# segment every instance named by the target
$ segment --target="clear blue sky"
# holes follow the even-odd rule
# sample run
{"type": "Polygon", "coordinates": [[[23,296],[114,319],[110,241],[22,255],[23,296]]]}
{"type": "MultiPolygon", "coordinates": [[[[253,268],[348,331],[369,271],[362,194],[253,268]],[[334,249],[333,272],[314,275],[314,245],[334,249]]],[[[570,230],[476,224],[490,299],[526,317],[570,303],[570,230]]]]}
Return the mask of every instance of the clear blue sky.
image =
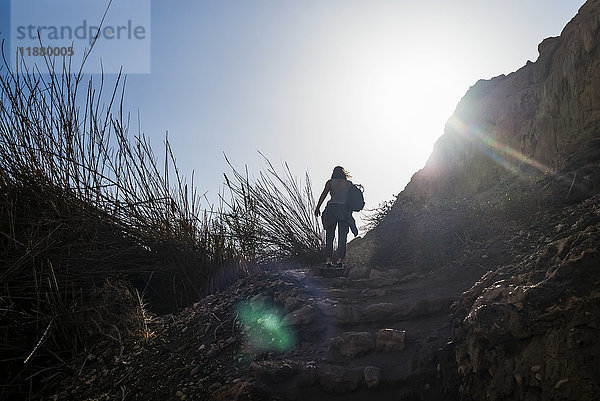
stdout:
{"type": "MultiPolygon", "coordinates": [[[[127,79],[126,108],[141,118],[143,132],[152,138],[153,145],[160,146],[167,130],[181,169],[188,176],[195,169],[198,187],[214,201],[222,182],[222,173],[228,171],[223,152],[240,168],[247,164],[253,173],[261,166],[260,150],[276,164],[286,160],[300,177],[308,170],[313,180],[316,197],[336,164],[344,165],[366,189],[367,206],[372,207],[401,191],[416,171],[424,166],[435,141],[443,132],[444,124],[463,95],[479,79],[512,72],[537,58],[537,45],[546,37],[557,36],[585,1],[581,0],[506,0],[501,2],[482,0],[395,0],[295,0],[224,0],[216,1],[181,0],[175,1],[151,1],[151,74],[130,74],[127,79]]],[[[1,0],[0,30],[5,38],[9,28],[9,0],[1,0]]]]}

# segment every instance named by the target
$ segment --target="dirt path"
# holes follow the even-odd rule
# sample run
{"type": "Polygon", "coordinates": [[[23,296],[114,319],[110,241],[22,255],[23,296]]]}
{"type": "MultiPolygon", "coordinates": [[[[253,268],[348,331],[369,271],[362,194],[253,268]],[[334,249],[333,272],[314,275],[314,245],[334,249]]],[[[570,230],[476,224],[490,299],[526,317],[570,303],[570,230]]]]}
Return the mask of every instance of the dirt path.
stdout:
{"type": "MultiPolygon", "coordinates": [[[[388,399],[401,396],[410,397],[420,394],[417,399],[443,399],[443,380],[439,365],[440,349],[444,346],[450,334],[449,306],[481,276],[481,270],[473,269],[471,273],[449,279],[442,274],[425,276],[416,274],[401,279],[397,276],[399,269],[382,270],[365,268],[357,268],[341,271],[314,268],[281,271],[282,279],[306,290],[300,297],[303,305],[295,311],[312,305],[312,319],[292,326],[300,333],[300,344],[296,350],[288,354],[274,355],[253,365],[256,377],[264,382],[268,388],[291,399],[335,399],[337,394],[345,394],[345,399],[388,399]],[[391,350],[385,351],[379,346],[382,330],[392,329],[395,334],[403,333],[392,342],[391,350]],[[297,373],[284,381],[276,372],[286,366],[294,366],[297,373]],[[372,346],[361,341],[369,336],[373,340],[372,346]],[[369,377],[374,370],[376,378],[369,377]],[[376,383],[367,384],[370,379],[376,383]]],[[[288,298],[283,305],[294,302],[288,298]]]]}
{"type": "Polygon", "coordinates": [[[205,298],[178,314],[157,318],[150,324],[148,339],[131,344],[118,344],[111,352],[95,353],[92,349],[79,373],[63,378],[55,393],[56,399],[99,400],[327,400],[387,400],[391,399],[452,400],[452,396],[444,395],[443,359],[449,356],[439,350],[446,344],[450,331],[449,306],[481,276],[483,270],[474,267],[461,269],[461,277],[442,273],[399,277],[399,269],[350,268],[343,271],[306,268],[273,271],[245,277],[224,291],[205,298]]]}

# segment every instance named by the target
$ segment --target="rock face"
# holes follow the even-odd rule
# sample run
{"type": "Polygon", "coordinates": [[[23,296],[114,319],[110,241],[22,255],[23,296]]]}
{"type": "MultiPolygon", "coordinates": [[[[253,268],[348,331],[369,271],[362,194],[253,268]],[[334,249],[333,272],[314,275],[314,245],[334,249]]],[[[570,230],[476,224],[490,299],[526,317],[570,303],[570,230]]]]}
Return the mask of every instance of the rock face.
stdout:
{"type": "MultiPolygon", "coordinates": [[[[446,126],[445,133],[438,141],[426,167],[414,176],[405,192],[419,196],[436,197],[443,193],[450,197],[475,195],[489,188],[498,180],[515,172],[525,172],[529,174],[566,173],[592,162],[597,166],[600,149],[600,134],[598,130],[600,119],[600,69],[598,65],[600,50],[598,35],[600,31],[600,3],[596,0],[589,0],[580,10],[578,14],[564,29],[560,37],[547,38],[538,46],[539,56],[536,62],[529,62],[519,70],[511,74],[477,82],[462,99],[446,126]]],[[[576,183],[595,192],[600,188],[598,178],[581,175],[576,183]]]]}
{"type": "Polygon", "coordinates": [[[405,344],[404,344],[406,332],[392,329],[383,329],[378,332],[376,342],[376,350],[379,352],[390,352],[403,351],[405,344]]]}
{"type": "MultiPolygon", "coordinates": [[[[560,37],[548,38],[539,45],[539,57],[513,73],[479,81],[469,89],[456,108],[425,167],[415,175],[377,228],[348,248],[349,261],[374,265],[392,264],[399,260],[410,260],[414,262],[402,273],[427,272],[460,256],[468,247],[468,242],[488,238],[506,222],[536,212],[539,208],[580,201],[600,192],[600,64],[600,1],[589,0],[563,31],[560,37]]],[[[496,249],[498,253],[505,254],[508,250],[496,249]]]]}
{"type": "Polygon", "coordinates": [[[558,240],[550,243],[523,262],[505,267],[487,274],[453,306],[455,313],[454,344],[459,373],[462,377],[461,391],[464,400],[561,400],[565,399],[592,400],[600,393],[600,371],[597,363],[600,357],[600,226],[600,195],[578,207],[587,209],[596,217],[587,220],[590,225],[558,240]]]}
{"type": "MultiPolygon", "coordinates": [[[[453,335],[448,348],[456,364],[448,368],[445,380],[456,381],[462,400],[595,400],[600,392],[600,289],[600,12],[600,0],[588,0],[558,37],[545,39],[538,47],[539,57],[511,74],[477,82],[460,101],[425,167],[417,173],[375,229],[349,248],[348,259],[380,266],[400,264],[398,280],[411,273],[442,273],[451,266],[450,277],[470,267],[479,268],[484,276],[453,305],[453,335]],[[504,239],[498,232],[509,233],[504,239]]],[[[426,301],[413,312],[447,309],[444,300],[437,303],[426,301]]],[[[372,314],[399,313],[379,306],[372,314]]],[[[376,270],[371,270],[372,279],[383,280],[376,270]]]]}

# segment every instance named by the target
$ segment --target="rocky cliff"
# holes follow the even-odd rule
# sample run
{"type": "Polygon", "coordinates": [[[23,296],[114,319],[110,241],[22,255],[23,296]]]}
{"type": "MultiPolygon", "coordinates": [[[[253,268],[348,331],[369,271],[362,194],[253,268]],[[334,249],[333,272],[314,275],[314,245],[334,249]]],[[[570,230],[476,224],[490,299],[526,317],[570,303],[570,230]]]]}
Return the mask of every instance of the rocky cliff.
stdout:
{"type": "Polygon", "coordinates": [[[600,374],[598,361],[600,356],[600,196],[596,196],[577,205],[567,207],[554,214],[538,214],[542,219],[534,224],[546,228],[542,240],[529,254],[487,273],[453,305],[454,326],[451,345],[454,349],[460,380],[461,400],[596,400],[600,391],[600,374]]]}
{"type": "Polygon", "coordinates": [[[491,188],[501,179],[509,179],[515,174],[528,177],[567,175],[583,169],[574,183],[587,196],[598,191],[599,183],[595,170],[600,152],[600,10],[600,1],[587,1],[572,21],[566,26],[560,36],[546,39],[538,46],[539,56],[536,62],[529,62],[522,68],[511,74],[477,82],[462,99],[446,126],[445,132],[436,145],[427,166],[414,176],[404,193],[421,197],[453,197],[474,196],[491,188]]]}
{"type": "Polygon", "coordinates": [[[600,191],[600,40],[600,1],[589,0],[558,37],[548,38],[539,45],[539,57],[512,74],[479,81],[469,89],[450,118],[425,167],[415,174],[379,226],[356,244],[351,254],[356,262],[397,264],[397,260],[410,260],[416,270],[430,270],[432,265],[444,264],[464,251],[466,241],[455,238],[457,232],[476,239],[486,237],[504,226],[506,221],[516,221],[524,215],[530,215],[543,208],[559,207],[586,199],[600,191]],[[427,244],[426,255],[422,254],[423,244],[427,244]]]}
{"type": "Polygon", "coordinates": [[[600,391],[600,323],[599,271],[600,171],[600,0],[588,0],[559,36],[546,39],[538,46],[539,58],[513,73],[478,82],[466,93],[448,122],[426,166],[415,175],[376,229],[351,245],[351,254],[355,261],[393,266],[407,273],[414,271],[456,275],[475,265],[488,272],[452,306],[453,331],[449,347],[456,357],[445,369],[447,379],[457,370],[460,375],[448,380],[449,386],[456,385],[463,400],[596,400],[600,391]]]}

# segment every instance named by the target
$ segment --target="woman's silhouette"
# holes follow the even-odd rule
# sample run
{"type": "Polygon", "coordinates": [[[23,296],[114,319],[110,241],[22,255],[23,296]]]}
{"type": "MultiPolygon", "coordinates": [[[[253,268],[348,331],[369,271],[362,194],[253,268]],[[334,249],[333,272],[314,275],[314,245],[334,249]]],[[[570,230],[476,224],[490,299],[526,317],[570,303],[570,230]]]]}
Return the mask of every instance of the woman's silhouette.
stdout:
{"type": "Polygon", "coordinates": [[[325,187],[318,201],[315,211],[316,216],[320,216],[320,208],[327,195],[330,194],[331,198],[328,202],[323,212],[322,221],[326,231],[326,266],[332,267],[333,249],[333,243],[336,225],[338,229],[338,238],[337,261],[336,266],[340,268],[343,266],[346,250],[347,235],[350,228],[355,236],[359,233],[351,212],[346,206],[347,194],[352,182],[347,179],[351,177],[345,169],[340,166],[335,166],[331,179],[326,182],[325,187]]]}

